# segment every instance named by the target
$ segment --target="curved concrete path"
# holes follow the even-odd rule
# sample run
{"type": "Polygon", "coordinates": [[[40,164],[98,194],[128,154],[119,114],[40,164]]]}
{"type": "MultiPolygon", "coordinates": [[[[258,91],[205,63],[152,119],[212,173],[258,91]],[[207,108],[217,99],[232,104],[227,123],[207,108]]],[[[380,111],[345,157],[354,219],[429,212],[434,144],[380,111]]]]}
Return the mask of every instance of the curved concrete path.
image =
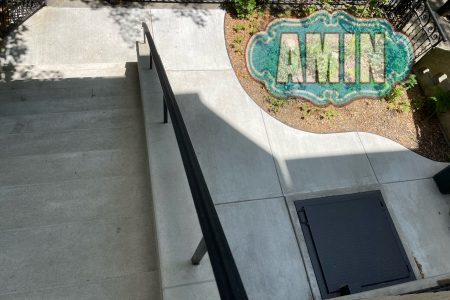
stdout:
{"type": "MultiPolygon", "coordinates": [[[[373,134],[356,132],[332,134],[313,134],[286,126],[266,113],[250,99],[241,86],[232,68],[226,51],[223,30],[224,11],[219,10],[178,10],[154,9],[151,24],[156,43],[184,117],[196,152],[231,246],[245,285],[251,299],[306,299],[319,295],[293,207],[293,201],[323,195],[354,192],[364,190],[381,189],[417,276],[429,278],[450,272],[450,252],[443,250],[450,248],[450,217],[450,197],[441,195],[430,178],[448,164],[431,161],[412,152],[392,141],[373,134]]],[[[179,177],[174,166],[181,163],[178,157],[169,161],[169,147],[176,147],[168,129],[161,124],[161,94],[148,94],[158,88],[157,83],[149,79],[151,72],[141,67],[141,87],[148,131],[153,190],[169,202],[155,203],[156,215],[165,213],[173,216],[170,224],[160,225],[159,236],[163,288],[165,297],[193,292],[197,299],[210,299],[215,287],[208,262],[196,270],[182,263],[181,258],[191,254],[199,238],[198,224],[179,217],[186,211],[193,213],[192,206],[184,201],[168,200],[181,196],[172,191],[167,191],[169,175],[179,177]],[[180,235],[189,246],[178,243],[180,235]]],[[[187,191],[182,197],[190,197],[187,191]]]]}

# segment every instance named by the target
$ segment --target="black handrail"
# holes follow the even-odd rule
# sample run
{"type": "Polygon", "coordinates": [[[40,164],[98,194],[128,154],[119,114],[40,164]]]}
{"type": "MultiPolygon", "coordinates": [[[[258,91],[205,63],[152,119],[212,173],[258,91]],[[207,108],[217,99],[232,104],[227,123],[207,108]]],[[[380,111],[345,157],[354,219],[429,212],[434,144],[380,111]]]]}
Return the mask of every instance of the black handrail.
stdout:
{"type": "Polygon", "coordinates": [[[205,180],[198,161],[185,124],[160,57],[158,53],[154,42],[147,25],[142,23],[144,34],[144,43],[147,39],[150,50],[150,67],[152,67],[152,61],[154,62],[163,92],[164,98],[165,111],[168,110],[187,177],[203,236],[210,259],[213,271],[221,299],[248,299],[246,292],[226,238],[205,180]]]}

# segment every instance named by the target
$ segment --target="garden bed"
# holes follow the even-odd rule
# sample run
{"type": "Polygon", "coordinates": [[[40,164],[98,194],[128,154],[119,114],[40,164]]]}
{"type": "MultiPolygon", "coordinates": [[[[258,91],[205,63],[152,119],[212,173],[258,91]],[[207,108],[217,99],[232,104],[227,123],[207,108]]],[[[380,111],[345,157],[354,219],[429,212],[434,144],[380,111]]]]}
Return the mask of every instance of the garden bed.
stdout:
{"type": "Polygon", "coordinates": [[[395,95],[388,100],[382,99],[358,99],[342,107],[329,106],[325,107],[318,107],[301,98],[281,99],[272,96],[261,83],[252,78],[247,69],[245,59],[246,46],[251,36],[256,32],[265,30],[268,23],[280,17],[298,17],[302,14],[292,16],[288,11],[276,12],[268,10],[263,10],[255,13],[244,19],[237,18],[228,13],[225,16],[225,36],[227,49],[232,65],[241,84],[252,99],[267,112],[282,122],[292,127],[311,132],[322,133],[356,131],[371,132],[393,140],[421,155],[436,161],[450,161],[450,148],[443,135],[437,117],[428,110],[422,108],[426,98],[418,85],[408,89],[398,88],[395,95]]]}

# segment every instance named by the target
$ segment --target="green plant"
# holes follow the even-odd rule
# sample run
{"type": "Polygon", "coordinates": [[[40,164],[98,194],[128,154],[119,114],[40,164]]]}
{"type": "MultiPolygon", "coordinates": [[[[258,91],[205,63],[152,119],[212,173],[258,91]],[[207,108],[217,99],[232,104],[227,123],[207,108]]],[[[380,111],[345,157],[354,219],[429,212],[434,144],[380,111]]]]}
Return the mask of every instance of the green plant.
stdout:
{"type": "Polygon", "coordinates": [[[448,90],[444,90],[443,88],[437,87],[433,92],[433,96],[429,97],[428,101],[431,105],[434,112],[439,113],[444,113],[448,111],[450,111],[450,91],[448,90]]]}
{"type": "Polygon", "coordinates": [[[338,113],[334,107],[330,106],[330,107],[325,108],[323,111],[324,116],[328,119],[332,119],[331,118],[336,116],[338,113]]]}
{"type": "Polygon", "coordinates": [[[246,29],[246,25],[242,23],[236,23],[233,28],[235,32],[238,32],[242,31],[246,29]]]}
{"type": "Polygon", "coordinates": [[[416,75],[412,74],[411,74],[407,77],[408,78],[404,80],[403,84],[406,89],[407,90],[416,86],[418,82],[417,83],[416,75]]]}
{"type": "Polygon", "coordinates": [[[234,38],[233,42],[234,44],[239,45],[241,44],[243,40],[243,36],[241,35],[236,35],[234,38]]]}
{"type": "Polygon", "coordinates": [[[404,86],[400,84],[397,84],[397,85],[393,87],[389,93],[385,96],[386,101],[392,103],[397,101],[403,95],[406,90],[404,86]]]}
{"type": "Polygon", "coordinates": [[[249,34],[252,35],[256,33],[257,32],[257,28],[255,27],[250,27],[249,30],[249,34]]]}
{"type": "Polygon", "coordinates": [[[292,16],[292,11],[289,9],[285,9],[281,11],[276,15],[280,18],[288,18],[292,16]]]}
{"type": "Polygon", "coordinates": [[[304,5],[302,11],[305,15],[310,15],[314,13],[319,9],[317,5],[312,4],[310,5],[304,5]]]}
{"type": "Polygon", "coordinates": [[[346,6],[347,10],[351,13],[357,17],[369,18],[372,17],[383,17],[383,10],[380,8],[388,1],[386,0],[369,0],[363,5],[357,5],[351,4],[346,6]]]}
{"type": "Polygon", "coordinates": [[[238,18],[245,18],[251,15],[252,14],[256,7],[256,0],[231,0],[230,3],[233,8],[235,11],[238,18]]]}
{"type": "Polygon", "coordinates": [[[333,4],[333,0],[322,0],[321,3],[321,9],[327,10],[330,11],[333,9],[332,2],[333,4]]]}
{"type": "Polygon", "coordinates": [[[411,110],[411,106],[410,101],[406,100],[402,100],[397,103],[397,109],[395,109],[399,112],[410,112],[411,110]]]}
{"type": "Polygon", "coordinates": [[[404,99],[403,97],[406,93],[407,88],[402,84],[398,84],[384,97],[387,102],[386,108],[389,110],[394,110],[398,112],[410,112],[411,110],[411,103],[409,99],[408,98],[404,99]]]}
{"type": "Polygon", "coordinates": [[[250,35],[252,35],[257,32],[258,23],[258,19],[255,17],[251,17],[249,21],[250,21],[248,25],[250,35]]]}
{"type": "Polygon", "coordinates": [[[302,119],[316,113],[318,110],[318,108],[314,106],[308,105],[304,103],[298,107],[299,109],[302,113],[302,119]]]}
{"type": "Polygon", "coordinates": [[[267,95],[264,97],[267,102],[269,102],[271,106],[270,111],[276,113],[280,110],[279,109],[283,107],[285,103],[285,100],[283,99],[276,98],[272,96],[268,95],[267,95]]]}

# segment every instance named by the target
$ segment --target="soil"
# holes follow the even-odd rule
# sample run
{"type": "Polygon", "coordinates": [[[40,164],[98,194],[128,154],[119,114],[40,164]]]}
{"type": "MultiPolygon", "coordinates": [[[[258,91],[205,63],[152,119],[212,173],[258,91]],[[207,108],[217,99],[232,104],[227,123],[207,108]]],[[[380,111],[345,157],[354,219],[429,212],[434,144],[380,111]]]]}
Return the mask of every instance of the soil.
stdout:
{"type": "Polygon", "coordinates": [[[255,32],[265,30],[267,25],[277,17],[272,13],[266,10],[264,13],[256,14],[248,19],[239,19],[227,13],[225,17],[225,39],[229,57],[236,74],[242,86],[252,99],[268,113],[282,122],[290,126],[301,130],[318,133],[326,133],[356,131],[368,132],[383,136],[399,143],[409,149],[423,156],[433,160],[446,162],[450,161],[450,147],[447,143],[442,132],[437,117],[427,112],[423,109],[415,109],[426,99],[421,89],[418,85],[403,93],[401,100],[408,101],[412,108],[406,111],[402,111],[397,106],[388,108],[388,103],[383,99],[364,98],[355,100],[342,107],[333,106],[323,107],[316,106],[301,98],[285,99],[281,101],[272,96],[262,84],[254,79],[247,70],[245,59],[246,46],[250,38],[255,32]]]}

